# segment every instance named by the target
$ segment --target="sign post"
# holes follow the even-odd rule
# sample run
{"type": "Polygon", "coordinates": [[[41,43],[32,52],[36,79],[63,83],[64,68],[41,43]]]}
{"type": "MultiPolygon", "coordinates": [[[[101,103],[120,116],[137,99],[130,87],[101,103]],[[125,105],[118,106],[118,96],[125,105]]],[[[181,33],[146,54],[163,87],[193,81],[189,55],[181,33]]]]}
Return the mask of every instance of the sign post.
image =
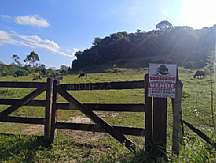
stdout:
{"type": "Polygon", "coordinates": [[[149,64],[149,80],[148,95],[149,97],[153,97],[153,121],[152,127],[153,125],[152,141],[153,145],[160,148],[156,148],[158,153],[162,156],[166,152],[167,132],[167,97],[175,98],[175,89],[177,77],[177,66],[172,64],[149,64]]]}

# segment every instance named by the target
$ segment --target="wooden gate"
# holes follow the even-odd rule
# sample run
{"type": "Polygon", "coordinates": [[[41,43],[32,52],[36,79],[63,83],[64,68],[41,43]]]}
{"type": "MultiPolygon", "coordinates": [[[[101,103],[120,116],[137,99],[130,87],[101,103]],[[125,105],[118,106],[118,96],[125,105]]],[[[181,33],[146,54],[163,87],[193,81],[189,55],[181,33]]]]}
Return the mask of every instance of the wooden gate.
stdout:
{"type": "Polygon", "coordinates": [[[167,98],[156,98],[148,97],[148,75],[145,75],[145,80],[133,81],[124,81],[112,82],[94,83],[72,84],[60,84],[57,80],[48,78],[46,83],[38,82],[0,82],[0,88],[4,87],[9,88],[36,88],[33,92],[20,99],[0,99],[0,104],[7,105],[12,105],[0,113],[0,122],[7,122],[24,123],[33,124],[39,124],[44,125],[44,136],[49,143],[53,142],[55,134],[55,129],[67,129],[88,131],[101,132],[105,132],[110,134],[114,138],[125,146],[125,147],[134,152],[136,148],[134,143],[124,135],[145,136],[145,148],[148,152],[153,145],[158,145],[166,151],[167,127],[167,98]],[[82,104],[67,91],[92,90],[110,90],[112,89],[120,90],[123,89],[145,89],[145,104],[140,103],[132,104],[102,104],[94,103],[82,104]],[[121,126],[112,126],[94,113],[94,111],[105,111],[128,112],[145,112],[145,119],[144,123],[145,128],[137,128],[121,126]],[[56,119],[57,110],[80,110],[85,115],[91,119],[95,124],[88,124],[64,122],[58,122],[56,119]],[[8,115],[24,105],[45,107],[45,118],[13,117],[8,115]],[[41,94],[44,91],[46,91],[46,100],[34,100],[34,98],[41,94]],[[58,94],[68,101],[67,103],[58,103],[57,100],[58,94]]]}

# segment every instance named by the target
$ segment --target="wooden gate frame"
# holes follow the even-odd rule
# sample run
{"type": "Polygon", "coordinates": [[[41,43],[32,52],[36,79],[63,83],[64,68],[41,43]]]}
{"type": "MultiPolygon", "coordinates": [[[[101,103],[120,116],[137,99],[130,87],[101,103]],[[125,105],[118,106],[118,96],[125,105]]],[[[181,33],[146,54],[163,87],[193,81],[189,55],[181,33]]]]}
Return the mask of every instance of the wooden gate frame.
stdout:
{"type": "MultiPolygon", "coordinates": [[[[108,82],[102,83],[68,84],[61,84],[55,79],[48,78],[46,83],[40,82],[0,82],[0,88],[36,88],[35,90],[21,99],[0,99],[0,105],[12,105],[0,113],[0,122],[8,122],[23,123],[44,125],[44,136],[49,144],[53,142],[55,134],[55,129],[71,129],[87,131],[102,132],[106,132],[123,144],[131,151],[135,152],[135,144],[123,135],[145,136],[145,150],[149,152],[154,145],[160,146],[166,152],[167,122],[167,99],[156,98],[148,97],[148,91],[149,81],[148,74],[145,75],[145,80],[133,81],[108,82]],[[69,94],[66,90],[96,90],[119,89],[139,89],[141,88],[145,88],[145,104],[82,104],[69,94]],[[140,112],[145,112],[145,129],[120,126],[112,126],[96,115],[93,110],[99,111],[140,112]],[[92,120],[96,124],[69,123],[67,122],[56,122],[56,113],[58,109],[65,110],[79,110],[92,120]],[[23,105],[45,107],[45,118],[34,118],[10,116],[9,115],[23,105]],[[44,91],[46,91],[46,100],[32,100],[44,91]],[[57,103],[57,95],[58,93],[70,103],[57,103]]],[[[181,106],[182,88],[183,86],[181,81],[177,79],[176,90],[176,98],[172,99],[173,113],[173,144],[172,148],[174,153],[179,154],[179,147],[182,137],[182,113],[181,106]]]]}

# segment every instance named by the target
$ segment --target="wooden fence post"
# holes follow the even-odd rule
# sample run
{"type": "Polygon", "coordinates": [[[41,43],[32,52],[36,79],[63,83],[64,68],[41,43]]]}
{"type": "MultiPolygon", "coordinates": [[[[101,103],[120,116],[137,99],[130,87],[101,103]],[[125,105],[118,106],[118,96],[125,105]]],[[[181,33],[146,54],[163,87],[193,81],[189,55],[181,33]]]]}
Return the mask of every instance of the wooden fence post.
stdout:
{"type": "Polygon", "coordinates": [[[145,104],[146,108],[145,117],[145,132],[146,130],[145,139],[145,151],[150,151],[152,143],[152,126],[153,128],[152,123],[152,97],[148,97],[148,92],[149,80],[149,76],[147,73],[145,76],[145,104]]]}
{"type": "Polygon", "coordinates": [[[56,121],[56,112],[57,106],[56,108],[57,94],[58,89],[57,91],[58,83],[58,82],[55,78],[53,81],[53,88],[52,105],[51,114],[51,118],[50,127],[51,125],[50,132],[50,139],[51,143],[53,143],[55,135],[56,121]]]}
{"type": "Polygon", "coordinates": [[[181,81],[179,79],[176,84],[176,92],[175,99],[172,99],[172,103],[173,117],[173,126],[172,143],[172,151],[173,153],[178,155],[179,153],[180,144],[182,141],[182,109],[181,105],[182,91],[183,85],[181,81]]]}
{"type": "Polygon", "coordinates": [[[154,97],[153,100],[153,144],[157,149],[161,149],[157,152],[161,153],[159,154],[163,156],[166,151],[167,133],[167,98],[158,98],[154,97]]]}
{"type": "Polygon", "coordinates": [[[46,96],[46,104],[47,102],[45,110],[45,116],[44,131],[44,136],[47,141],[50,141],[50,137],[51,121],[51,115],[52,105],[53,89],[53,80],[50,78],[48,78],[47,81],[46,96]]]}

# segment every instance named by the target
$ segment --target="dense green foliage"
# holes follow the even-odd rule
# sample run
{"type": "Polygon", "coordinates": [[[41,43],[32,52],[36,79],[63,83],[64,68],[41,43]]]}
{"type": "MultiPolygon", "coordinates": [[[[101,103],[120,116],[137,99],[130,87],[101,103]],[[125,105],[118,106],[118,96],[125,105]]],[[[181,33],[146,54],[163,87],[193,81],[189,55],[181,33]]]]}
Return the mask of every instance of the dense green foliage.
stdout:
{"type": "Polygon", "coordinates": [[[0,61],[0,76],[12,76],[17,77],[22,76],[26,76],[30,74],[33,74],[33,79],[37,78],[40,79],[43,77],[54,77],[60,75],[71,73],[71,69],[70,67],[65,65],[61,65],[60,69],[57,69],[47,68],[47,66],[39,63],[40,59],[39,54],[35,53],[37,52],[32,51],[29,55],[27,55],[23,62],[21,62],[21,58],[16,54],[13,54],[12,57],[13,63],[7,65],[0,61]]]}
{"type": "Polygon", "coordinates": [[[29,74],[31,70],[30,69],[30,68],[25,66],[23,67],[16,65],[0,65],[0,76],[5,76],[10,75],[18,77],[19,76],[25,76],[29,74]]]}
{"type": "Polygon", "coordinates": [[[147,66],[148,63],[153,62],[177,63],[178,64],[185,67],[196,68],[200,68],[205,66],[208,56],[211,55],[215,47],[216,26],[196,30],[190,27],[184,26],[177,26],[173,27],[168,21],[162,21],[156,25],[157,30],[153,30],[148,32],[145,32],[138,30],[134,33],[120,32],[114,33],[104,38],[95,38],[92,47],[83,51],[79,51],[74,55],[78,58],[72,62],[72,70],[77,71],[98,70],[105,69],[113,67],[142,67],[147,66]]]}

